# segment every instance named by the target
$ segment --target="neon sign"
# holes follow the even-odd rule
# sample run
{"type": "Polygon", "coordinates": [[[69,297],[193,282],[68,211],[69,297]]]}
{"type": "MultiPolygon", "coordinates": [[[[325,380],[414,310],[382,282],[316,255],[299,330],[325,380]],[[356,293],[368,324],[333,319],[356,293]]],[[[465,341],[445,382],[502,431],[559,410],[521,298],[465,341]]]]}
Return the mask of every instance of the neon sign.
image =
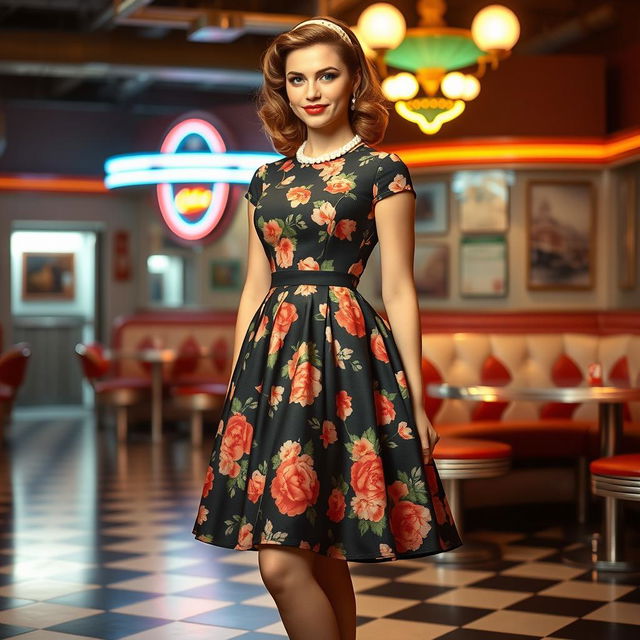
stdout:
{"type": "Polygon", "coordinates": [[[105,186],[110,189],[122,187],[155,184],[159,205],[164,221],[173,233],[186,240],[199,240],[209,235],[219,222],[227,206],[231,184],[248,184],[256,168],[262,164],[274,161],[282,156],[274,153],[250,152],[228,152],[222,136],[212,124],[201,118],[192,117],[181,121],[170,130],[161,145],[160,153],[150,154],[132,154],[110,157],[105,163],[105,186]]]}

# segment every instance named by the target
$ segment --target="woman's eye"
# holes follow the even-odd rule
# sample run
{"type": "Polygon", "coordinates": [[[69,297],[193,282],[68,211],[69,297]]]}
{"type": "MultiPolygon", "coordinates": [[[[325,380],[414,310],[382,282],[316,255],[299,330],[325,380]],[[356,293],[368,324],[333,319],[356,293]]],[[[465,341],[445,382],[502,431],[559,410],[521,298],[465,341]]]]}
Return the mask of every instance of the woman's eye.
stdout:
{"type": "MultiPolygon", "coordinates": [[[[338,77],[335,73],[331,72],[327,72],[321,76],[323,78],[328,76],[332,78],[338,77]]],[[[297,79],[298,80],[302,80],[302,78],[298,76],[296,76],[290,78],[290,82],[294,84],[296,84],[297,79]]]]}

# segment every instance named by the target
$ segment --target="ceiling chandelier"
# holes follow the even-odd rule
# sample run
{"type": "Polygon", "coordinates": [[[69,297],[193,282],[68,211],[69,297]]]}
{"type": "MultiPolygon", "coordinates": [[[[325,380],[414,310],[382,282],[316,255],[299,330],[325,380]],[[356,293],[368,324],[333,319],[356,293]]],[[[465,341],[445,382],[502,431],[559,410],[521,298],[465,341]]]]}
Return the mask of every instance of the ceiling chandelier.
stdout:
{"type": "Polygon", "coordinates": [[[508,57],[520,34],[520,26],[516,15],[505,6],[494,4],[483,8],[475,15],[470,29],[448,27],[443,18],[446,8],[446,0],[418,0],[417,7],[420,18],[418,27],[407,29],[403,14],[391,4],[380,2],[373,4],[362,12],[354,29],[368,57],[373,59],[382,79],[382,88],[386,98],[395,103],[395,110],[402,117],[417,124],[424,134],[435,134],[446,123],[462,114],[468,102],[477,96],[480,90],[480,81],[488,66],[496,70],[500,61],[508,57]],[[389,74],[388,66],[400,71],[389,74]]]}

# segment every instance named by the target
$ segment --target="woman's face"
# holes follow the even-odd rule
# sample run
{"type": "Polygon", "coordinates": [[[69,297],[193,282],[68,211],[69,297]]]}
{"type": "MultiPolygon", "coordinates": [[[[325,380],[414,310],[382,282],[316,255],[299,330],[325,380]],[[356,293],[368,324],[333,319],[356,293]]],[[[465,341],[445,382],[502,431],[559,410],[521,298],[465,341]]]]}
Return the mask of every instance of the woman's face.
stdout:
{"type": "Polygon", "coordinates": [[[285,64],[286,86],[287,95],[295,114],[310,128],[331,128],[347,120],[351,97],[353,92],[354,82],[346,66],[341,59],[335,47],[319,43],[290,52],[287,56],[285,64]],[[312,104],[325,106],[317,111],[304,109],[312,104]]]}

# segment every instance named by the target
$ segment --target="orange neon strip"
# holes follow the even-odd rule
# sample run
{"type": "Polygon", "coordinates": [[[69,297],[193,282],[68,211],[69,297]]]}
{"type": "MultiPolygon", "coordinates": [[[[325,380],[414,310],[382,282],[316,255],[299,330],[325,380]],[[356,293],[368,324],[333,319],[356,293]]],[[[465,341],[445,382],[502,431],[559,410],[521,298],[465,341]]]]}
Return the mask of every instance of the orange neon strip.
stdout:
{"type": "Polygon", "coordinates": [[[636,153],[640,153],[640,132],[636,131],[632,133],[600,140],[581,141],[568,139],[564,141],[535,139],[504,142],[499,142],[494,139],[487,139],[466,143],[456,141],[417,147],[413,146],[398,147],[396,144],[392,150],[402,155],[403,160],[409,165],[416,167],[448,165],[453,164],[518,163],[533,162],[541,164],[558,163],[607,164],[636,153]]]}
{"type": "Polygon", "coordinates": [[[93,178],[75,177],[29,174],[0,174],[0,190],[38,191],[55,192],[88,193],[108,193],[109,191],[105,186],[102,178],[93,178]]]}

